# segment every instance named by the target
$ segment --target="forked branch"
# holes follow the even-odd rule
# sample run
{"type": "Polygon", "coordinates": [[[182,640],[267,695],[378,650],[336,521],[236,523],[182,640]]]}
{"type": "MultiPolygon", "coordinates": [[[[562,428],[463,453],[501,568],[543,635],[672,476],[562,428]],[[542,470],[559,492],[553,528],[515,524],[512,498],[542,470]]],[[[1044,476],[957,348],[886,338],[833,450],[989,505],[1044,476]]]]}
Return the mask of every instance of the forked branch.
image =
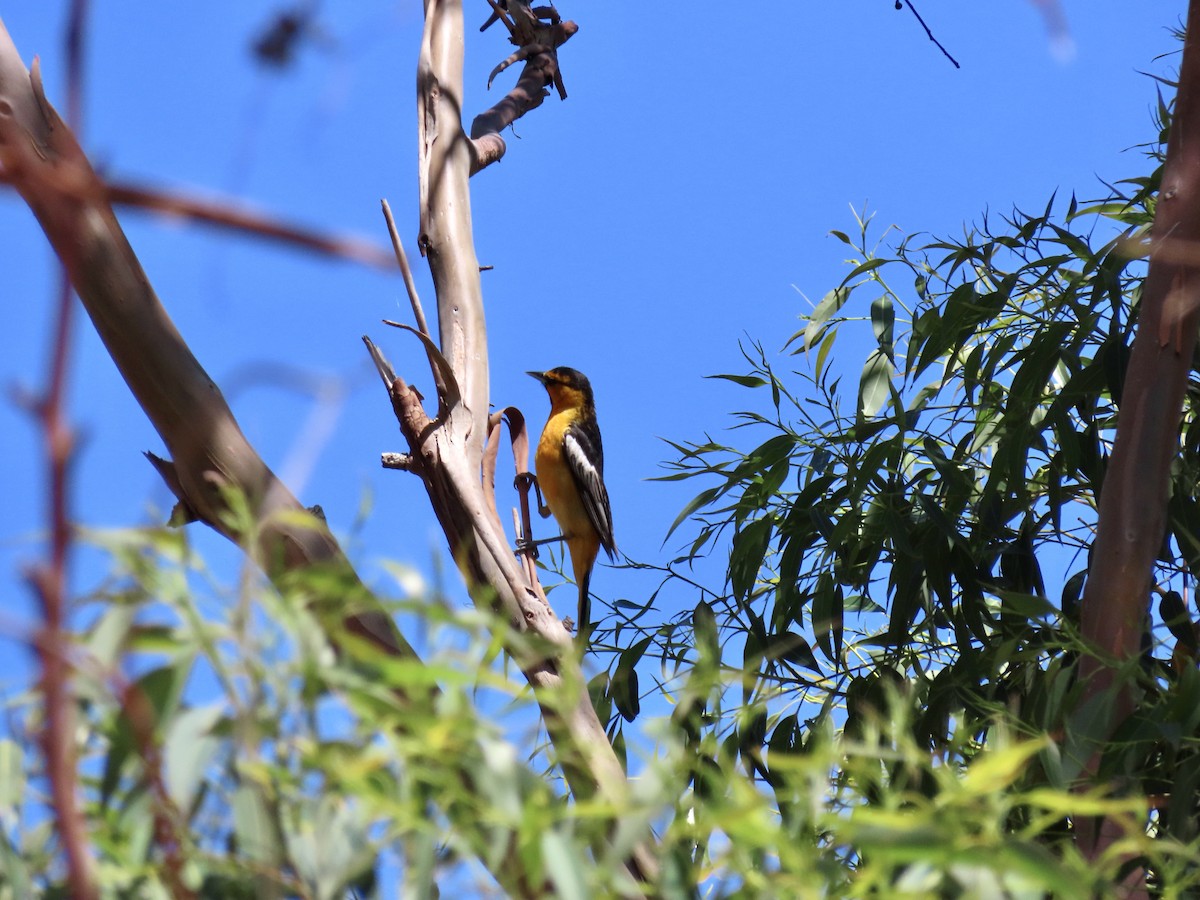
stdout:
{"type": "MultiPolygon", "coordinates": [[[[420,226],[419,247],[428,260],[436,294],[440,354],[428,354],[438,388],[437,419],[426,414],[420,394],[395,374],[379,348],[366,339],[409,449],[404,466],[421,478],[475,604],[501,613],[508,623],[504,645],[533,688],[561,766],[575,797],[594,799],[612,810],[629,809],[630,786],[592,705],[575,645],[547,602],[531,566],[527,571],[512,549],[494,502],[495,420],[489,418],[488,361],[485,319],[470,211],[469,176],[478,169],[478,157],[462,128],[462,85],[463,13],[460,0],[425,0],[426,21],[418,67],[418,99],[420,226]],[[491,433],[494,447],[485,455],[485,438],[491,433]]],[[[558,76],[553,49],[575,30],[574,24],[535,19],[527,4],[509,1],[507,12],[525,40],[558,28],[559,39],[545,39],[545,49],[526,57],[525,82],[537,71],[537,105],[547,84],[558,76]],[[550,69],[537,70],[534,57],[552,62],[550,69]]],[[[649,884],[657,879],[657,860],[649,833],[630,851],[625,868],[634,879],[649,884]]],[[[513,443],[519,458],[525,442],[518,423],[513,443]]]]}

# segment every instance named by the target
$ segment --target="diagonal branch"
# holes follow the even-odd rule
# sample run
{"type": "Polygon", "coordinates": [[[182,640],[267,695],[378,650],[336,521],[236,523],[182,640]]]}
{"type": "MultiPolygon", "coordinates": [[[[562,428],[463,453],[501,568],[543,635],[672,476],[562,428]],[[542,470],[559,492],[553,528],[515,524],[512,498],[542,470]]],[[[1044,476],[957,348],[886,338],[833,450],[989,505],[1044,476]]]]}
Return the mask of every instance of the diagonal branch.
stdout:
{"type": "Polygon", "coordinates": [[[201,520],[234,541],[254,549],[256,560],[273,580],[282,579],[292,570],[321,565],[342,575],[342,595],[317,599],[323,609],[345,611],[344,624],[348,631],[390,654],[415,655],[386,615],[376,609],[370,593],[357,578],[329,530],[318,520],[300,526],[294,513],[304,509],[249,445],[219,390],[191,352],[152,289],[107,200],[106,190],[73,136],[44,97],[36,66],[30,76],[0,21],[0,160],[9,179],[38,219],[111,357],[170,452],[168,482],[183,506],[201,520]],[[243,492],[258,520],[255,534],[243,534],[231,522],[226,501],[230,489],[243,492]]]}

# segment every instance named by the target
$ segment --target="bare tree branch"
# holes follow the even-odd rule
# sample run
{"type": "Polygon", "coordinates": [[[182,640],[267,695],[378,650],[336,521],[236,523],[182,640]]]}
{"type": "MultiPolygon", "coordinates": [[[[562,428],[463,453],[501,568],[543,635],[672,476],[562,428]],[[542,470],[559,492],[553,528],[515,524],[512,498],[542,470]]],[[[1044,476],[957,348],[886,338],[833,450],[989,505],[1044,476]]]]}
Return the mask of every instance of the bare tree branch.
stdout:
{"type": "MultiPolygon", "coordinates": [[[[74,436],[66,420],[65,397],[74,308],[71,286],[64,269],[61,280],[51,342],[45,392],[35,410],[45,441],[48,489],[49,560],[29,570],[28,579],[40,602],[43,621],[33,643],[41,664],[40,688],[44,703],[44,720],[39,737],[50,787],[50,803],[66,860],[67,885],[73,895],[88,900],[99,896],[84,819],[78,800],[79,789],[75,726],[75,699],[72,689],[72,639],[67,624],[67,567],[72,538],[68,507],[68,471],[74,447],[74,436]]],[[[71,6],[66,35],[69,105],[72,119],[77,125],[82,115],[82,55],[87,6],[85,0],[77,0],[71,6]]]]}
{"type": "Polygon", "coordinates": [[[404,250],[402,241],[398,232],[390,206],[385,198],[381,203],[388,229],[396,261],[400,268],[413,312],[419,331],[426,336],[432,336],[415,284],[407,256],[404,250]]]}
{"type": "MultiPolygon", "coordinates": [[[[419,394],[396,375],[380,350],[366,339],[411,452],[408,468],[420,477],[476,605],[501,611],[511,625],[506,647],[532,685],[568,784],[577,798],[595,798],[615,810],[628,808],[629,783],[592,706],[575,644],[551,609],[536,578],[529,578],[511,549],[491,492],[494,461],[484,457],[484,443],[489,431],[488,362],[485,321],[477,260],[473,244],[469,180],[478,160],[462,126],[463,11],[460,0],[425,0],[426,21],[418,67],[418,114],[420,199],[420,250],[428,258],[437,297],[440,350],[451,372],[439,375],[459,388],[461,395],[439,395],[437,419],[428,417],[419,394]]],[[[659,867],[649,836],[635,846],[625,864],[630,875],[640,882],[654,882],[659,867]]],[[[519,16],[514,2],[508,11],[519,16]]]]}

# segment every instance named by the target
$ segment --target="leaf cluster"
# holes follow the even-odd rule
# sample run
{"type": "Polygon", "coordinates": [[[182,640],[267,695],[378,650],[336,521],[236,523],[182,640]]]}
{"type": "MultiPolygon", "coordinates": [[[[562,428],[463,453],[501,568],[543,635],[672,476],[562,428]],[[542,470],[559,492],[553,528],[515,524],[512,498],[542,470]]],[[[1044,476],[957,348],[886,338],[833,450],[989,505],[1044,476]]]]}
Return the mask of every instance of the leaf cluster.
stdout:
{"type": "MultiPolygon", "coordinates": [[[[728,558],[723,587],[703,591],[690,630],[683,620],[661,629],[651,645],[684,683],[705,669],[724,673],[705,698],[687,741],[740,769],[772,791],[815,734],[831,730],[846,747],[877,733],[892,754],[909,745],[941,762],[933,768],[882,765],[888,789],[862,787],[847,804],[851,819],[914,792],[932,802],[994,763],[999,741],[1037,747],[1003,791],[1069,791],[1108,725],[1105,704],[1084,704],[1075,671],[1081,648],[1077,616],[1146,268],[1143,258],[1160,172],[1162,142],[1148,146],[1152,174],[1119,182],[1094,204],[1051,199],[1039,214],[986,215],[956,239],[914,235],[885,244],[861,215],[855,233],[832,232],[849,249],[848,274],[805,317],[778,362],[757,343],[743,345],[746,371],[716,376],[752,391],[755,406],[736,414],[735,434],[753,435],[749,449],[727,442],[678,443],[668,478],[708,482],[675,522],[693,529],[689,545],[664,576],[677,592],[695,592],[696,584],[678,571],[709,553],[728,558]]],[[[1172,478],[1169,520],[1152,590],[1166,605],[1146,622],[1145,651],[1135,676],[1143,699],[1137,714],[1104,749],[1102,776],[1126,787],[1148,833],[1173,855],[1200,830],[1200,798],[1193,772],[1200,763],[1200,719],[1192,711],[1197,681],[1195,616],[1184,600],[1197,567],[1200,526],[1200,366],[1196,360],[1180,432],[1180,456],[1172,478]]],[[[1060,853],[1072,827],[1066,812],[1035,841],[1060,853]]],[[[1169,893],[1200,878],[1191,861],[1157,881],[1169,893]]],[[[1004,827],[1015,837],[1040,817],[1016,804],[1004,827]]],[[[847,759],[834,767],[830,783],[841,786],[863,777],[847,759]]],[[[844,862],[860,876],[870,856],[851,840],[844,862]]],[[[1165,141],[1170,111],[1159,99],[1159,139],[1165,141]]]]}

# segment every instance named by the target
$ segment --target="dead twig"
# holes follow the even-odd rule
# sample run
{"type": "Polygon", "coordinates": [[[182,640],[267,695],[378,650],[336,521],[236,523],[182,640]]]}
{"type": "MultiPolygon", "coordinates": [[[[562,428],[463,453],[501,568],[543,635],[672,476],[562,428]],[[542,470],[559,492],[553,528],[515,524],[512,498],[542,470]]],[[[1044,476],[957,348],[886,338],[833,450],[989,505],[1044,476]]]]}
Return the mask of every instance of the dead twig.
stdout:
{"type": "Polygon", "coordinates": [[[898,10],[902,9],[902,5],[907,6],[925,31],[928,37],[938,48],[949,61],[957,68],[962,68],[958,62],[937,39],[918,11],[915,8],[910,0],[896,0],[895,7],[898,10]]]}
{"type": "Polygon", "coordinates": [[[471,128],[472,149],[472,175],[501,158],[506,150],[506,145],[500,133],[521,117],[542,103],[551,84],[555,87],[561,99],[566,99],[567,93],[559,66],[557,50],[579,30],[574,21],[564,21],[553,7],[530,7],[527,2],[511,2],[503,5],[503,10],[490,0],[495,13],[503,11],[501,18],[509,32],[509,41],[519,49],[493,69],[488,80],[489,87],[496,76],[517,62],[525,63],[517,83],[501,101],[475,118],[471,128]]]}

